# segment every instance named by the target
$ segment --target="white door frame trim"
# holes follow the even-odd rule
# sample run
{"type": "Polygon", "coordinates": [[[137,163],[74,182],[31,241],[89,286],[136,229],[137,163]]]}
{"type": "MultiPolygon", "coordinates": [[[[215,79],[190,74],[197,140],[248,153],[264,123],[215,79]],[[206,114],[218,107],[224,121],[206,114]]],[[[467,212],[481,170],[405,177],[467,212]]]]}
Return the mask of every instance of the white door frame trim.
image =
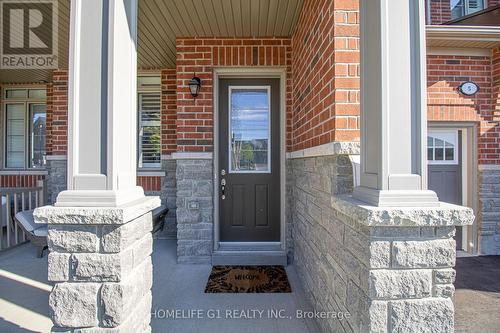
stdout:
{"type": "Polygon", "coordinates": [[[214,194],[213,198],[214,212],[213,218],[214,222],[214,242],[213,247],[214,251],[218,251],[220,238],[219,217],[219,144],[218,135],[219,129],[218,118],[219,120],[218,107],[219,79],[224,78],[280,78],[280,191],[281,195],[280,200],[280,246],[282,250],[286,249],[285,225],[286,175],[286,97],[286,67],[267,67],[255,66],[253,67],[215,67],[213,70],[213,113],[214,129],[213,133],[214,139],[213,171],[214,179],[214,194]]]}
{"type": "MultiPolygon", "coordinates": [[[[462,159],[461,169],[462,185],[462,205],[472,208],[477,217],[478,206],[477,183],[478,172],[477,153],[477,129],[476,122],[436,121],[428,121],[428,129],[458,130],[462,131],[461,145],[462,147],[461,151],[462,159]]],[[[462,243],[466,252],[473,254],[479,253],[479,242],[478,223],[476,219],[472,225],[462,227],[462,243]]]]}

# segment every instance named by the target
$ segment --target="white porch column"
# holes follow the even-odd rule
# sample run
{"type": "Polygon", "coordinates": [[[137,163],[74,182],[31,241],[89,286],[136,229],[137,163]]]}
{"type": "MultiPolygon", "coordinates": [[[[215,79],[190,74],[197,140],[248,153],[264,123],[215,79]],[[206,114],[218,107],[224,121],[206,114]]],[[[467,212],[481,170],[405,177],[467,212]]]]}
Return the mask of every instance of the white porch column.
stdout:
{"type": "Polygon", "coordinates": [[[404,0],[360,0],[361,35],[361,186],[354,190],[354,197],[377,206],[439,206],[437,195],[432,191],[427,190],[426,167],[426,77],[424,1],[404,0]]]}
{"type": "Polygon", "coordinates": [[[137,137],[136,112],[136,83],[137,69],[136,60],[137,0],[72,0],[71,5],[71,21],[69,67],[68,175],[68,190],[60,193],[55,206],[117,206],[144,196],[142,188],[136,186],[136,141],[137,137]]]}
{"type": "Polygon", "coordinates": [[[136,186],[136,48],[137,0],[71,0],[69,118],[68,190],[60,193],[54,206],[39,207],[34,212],[34,221],[48,223],[48,279],[56,284],[48,297],[54,332],[152,332],[150,327],[152,296],[152,210],[160,205],[160,197],[145,197],[142,188],[136,186]]]}

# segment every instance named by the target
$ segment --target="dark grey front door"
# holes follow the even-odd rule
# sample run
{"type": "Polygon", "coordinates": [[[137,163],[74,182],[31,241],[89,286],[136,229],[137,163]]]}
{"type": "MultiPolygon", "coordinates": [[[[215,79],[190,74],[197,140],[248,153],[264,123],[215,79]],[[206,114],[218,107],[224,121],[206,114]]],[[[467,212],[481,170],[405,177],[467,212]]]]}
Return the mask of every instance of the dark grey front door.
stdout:
{"type": "Polygon", "coordinates": [[[280,240],[280,90],[279,79],[264,79],[251,78],[247,79],[220,79],[219,84],[219,200],[220,213],[219,220],[221,242],[267,242],[280,240]]]}
{"type": "MultiPolygon", "coordinates": [[[[462,180],[461,135],[460,131],[456,130],[429,130],[428,135],[428,188],[436,192],[440,201],[462,205],[462,180]]],[[[455,237],[457,249],[462,249],[462,227],[457,227],[455,237]]]]}

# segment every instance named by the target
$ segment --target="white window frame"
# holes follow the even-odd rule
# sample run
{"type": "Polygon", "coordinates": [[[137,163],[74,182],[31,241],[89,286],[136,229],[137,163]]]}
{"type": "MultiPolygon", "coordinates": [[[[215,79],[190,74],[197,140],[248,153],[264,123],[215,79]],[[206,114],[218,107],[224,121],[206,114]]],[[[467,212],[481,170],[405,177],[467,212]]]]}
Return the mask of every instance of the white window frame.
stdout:
{"type": "MultiPolygon", "coordinates": [[[[454,145],[453,150],[454,148],[454,160],[432,160],[426,159],[429,165],[459,165],[459,139],[458,130],[448,129],[429,129],[427,135],[442,140],[444,142],[448,141],[454,145]],[[450,142],[449,137],[450,133],[453,138],[454,142],[450,142]]],[[[444,159],[446,155],[445,149],[443,152],[444,159]]],[[[443,149],[447,148],[443,145],[443,149]]],[[[436,151],[433,149],[433,153],[436,151]]]]}
{"type": "Polygon", "coordinates": [[[45,105],[46,109],[46,117],[47,115],[47,98],[29,98],[29,90],[45,90],[47,93],[45,86],[7,86],[0,89],[2,95],[1,96],[3,116],[2,115],[3,123],[3,135],[2,146],[3,158],[2,169],[7,170],[45,170],[45,167],[32,167],[30,159],[31,122],[31,105],[45,105]],[[25,114],[24,125],[24,167],[7,167],[7,105],[18,104],[23,105],[25,114]],[[7,92],[11,90],[26,90],[26,97],[20,98],[7,98],[7,92]]]}
{"type": "Polygon", "coordinates": [[[161,163],[161,146],[162,148],[161,140],[162,122],[161,118],[162,104],[161,79],[161,73],[146,73],[137,75],[137,81],[139,82],[140,77],[160,77],[160,84],[157,88],[156,86],[150,87],[141,87],[138,83],[137,95],[137,128],[138,134],[137,141],[137,166],[138,170],[145,171],[156,170],[160,170],[162,166],[161,163]],[[159,122],[160,136],[160,163],[148,163],[144,165],[142,159],[142,153],[141,132],[142,126],[141,122],[140,97],[143,94],[158,94],[160,99],[160,118],[159,122]]]}
{"type": "Polygon", "coordinates": [[[271,88],[268,84],[264,86],[229,86],[228,89],[228,145],[227,149],[228,157],[228,173],[235,174],[271,174],[272,170],[272,162],[271,158],[272,142],[271,117],[272,119],[271,110],[271,88]],[[268,149],[267,153],[268,163],[268,170],[232,170],[231,138],[231,102],[232,90],[266,90],[268,99],[268,141],[268,149]]]}

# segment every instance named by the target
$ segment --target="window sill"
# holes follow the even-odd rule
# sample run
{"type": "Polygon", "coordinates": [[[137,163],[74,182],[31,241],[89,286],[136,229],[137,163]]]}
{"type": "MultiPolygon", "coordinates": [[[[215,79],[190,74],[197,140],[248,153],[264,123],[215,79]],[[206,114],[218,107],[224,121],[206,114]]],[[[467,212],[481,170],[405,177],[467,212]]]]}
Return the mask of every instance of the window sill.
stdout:
{"type": "Polygon", "coordinates": [[[162,177],[166,176],[166,172],[160,169],[155,169],[149,170],[145,169],[141,169],[137,171],[137,176],[147,176],[152,177],[156,176],[158,177],[162,177]]]}
{"type": "Polygon", "coordinates": [[[48,171],[44,169],[41,169],[37,170],[0,170],[0,175],[48,175],[48,171]]]}

